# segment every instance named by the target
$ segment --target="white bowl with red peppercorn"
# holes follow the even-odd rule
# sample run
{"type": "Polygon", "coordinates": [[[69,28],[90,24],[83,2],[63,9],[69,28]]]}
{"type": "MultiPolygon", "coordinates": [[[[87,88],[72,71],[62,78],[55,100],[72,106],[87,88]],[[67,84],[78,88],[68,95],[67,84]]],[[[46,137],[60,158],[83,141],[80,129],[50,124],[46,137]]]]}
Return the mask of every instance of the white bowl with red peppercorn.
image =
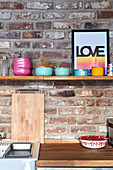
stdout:
{"type": "Polygon", "coordinates": [[[79,137],[80,141],[80,142],[82,145],[83,146],[87,148],[96,148],[94,149],[98,148],[102,148],[105,147],[105,146],[107,142],[107,139],[109,139],[103,136],[81,136],[79,137]]]}

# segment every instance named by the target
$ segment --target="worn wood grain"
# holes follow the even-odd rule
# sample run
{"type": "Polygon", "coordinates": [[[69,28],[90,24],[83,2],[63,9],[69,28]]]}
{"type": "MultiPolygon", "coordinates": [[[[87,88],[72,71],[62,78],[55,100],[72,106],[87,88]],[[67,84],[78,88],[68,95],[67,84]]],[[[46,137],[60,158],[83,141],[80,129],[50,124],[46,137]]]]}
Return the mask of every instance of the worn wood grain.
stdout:
{"type": "Polygon", "coordinates": [[[12,118],[11,135],[11,139],[12,141],[27,142],[33,142],[38,141],[42,143],[44,142],[44,94],[29,94],[25,93],[27,94],[13,94],[12,97],[12,118]]]}
{"type": "Polygon", "coordinates": [[[16,81],[20,80],[31,81],[38,81],[43,80],[47,81],[51,80],[55,81],[60,80],[66,80],[64,81],[72,80],[76,80],[74,81],[79,80],[113,80],[113,76],[0,76],[0,80],[9,80],[16,81]]]}
{"type": "Polygon", "coordinates": [[[113,165],[113,148],[107,144],[105,148],[97,149],[91,149],[85,148],[79,143],[52,143],[44,143],[46,144],[41,144],[40,149],[39,159],[36,163],[36,166],[42,167],[40,166],[47,167],[69,167],[103,167],[107,166],[108,167],[112,167],[113,165]]]}

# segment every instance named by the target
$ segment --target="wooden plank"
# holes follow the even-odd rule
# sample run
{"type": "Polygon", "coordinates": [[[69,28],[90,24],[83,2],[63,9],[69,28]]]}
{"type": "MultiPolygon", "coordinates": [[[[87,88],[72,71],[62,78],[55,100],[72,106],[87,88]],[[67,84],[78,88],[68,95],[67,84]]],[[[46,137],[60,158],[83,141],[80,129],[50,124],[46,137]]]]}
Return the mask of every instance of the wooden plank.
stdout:
{"type": "Polygon", "coordinates": [[[0,80],[15,80],[13,81],[20,80],[27,80],[25,81],[29,80],[32,81],[39,80],[43,80],[43,76],[0,76],[0,80]]]}
{"type": "Polygon", "coordinates": [[[33,158],[37,158],[37,160],[39,156],[40,144],[39,142],[34,142],[33,144],[32,157],[33,158]]]}
{"type": "Polygon", "coordinates": [[[85,80],[107,80],[105,81],[113,80],[113,76],[0,76],[0,80],[9,80],[16,81],[20,80],[31,81],[38,81],[43,80],[47,81],[51,80],[55,81],[59,80],[59,81],[63,80],[68,81],[75,80],[73,81],[80,80],[78,81],[85,80]]]}
{"type": "Polygon", "coordinates": [[[99,149],[89,149],[84,147],[79,143],[61,143],[63,144],[57,143],[44,143],[46,144],[41,144],[40,149],[39,159],[40,160],[36,161],[36,166],[42,167],[40,166],[47,167],[55,167],[53,166],[60,167],[106,167],[104,166],[112,167],[113,165],[113,148],[107,144],[106,147],[99,149]]]}
{"type": "Polygon", "coordinates": [[[42,160],[40,161],[36,161],[36,166],[41,167],[78,167],[76,168],[81,167],[108,167],[106,168],[110,167],[113,167],[113,160],[105,160],[107,161],[103,160],[52,160],[44,161],[46,160],[42,160]]]}
{"type": "Polygon", "coordinates": [[[53,81],[62,80],[113,80],[113,76],[44,76],[44,80],[55,80],[53,81]]]}
{"type": "Polygon", "coordinates": [[[19,142],[17,141],[24,142],[33,142],[38,141],[42,143],[44,142],[44,94],[13,94],[12,97],[12,117],[11,136],[11,140],[14,141],[19,142]]]}

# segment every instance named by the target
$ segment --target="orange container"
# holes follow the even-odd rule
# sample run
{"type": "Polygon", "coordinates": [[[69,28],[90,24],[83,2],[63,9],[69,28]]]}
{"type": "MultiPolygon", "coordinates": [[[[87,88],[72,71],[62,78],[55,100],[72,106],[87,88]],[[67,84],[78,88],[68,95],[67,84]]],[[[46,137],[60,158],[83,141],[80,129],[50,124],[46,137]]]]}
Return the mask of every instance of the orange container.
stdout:
{"type": "Polygon", "coordinates": [[[92,67],[92,76],[103,76],[104,74],[104,68],[102,67],[92,67]]]}

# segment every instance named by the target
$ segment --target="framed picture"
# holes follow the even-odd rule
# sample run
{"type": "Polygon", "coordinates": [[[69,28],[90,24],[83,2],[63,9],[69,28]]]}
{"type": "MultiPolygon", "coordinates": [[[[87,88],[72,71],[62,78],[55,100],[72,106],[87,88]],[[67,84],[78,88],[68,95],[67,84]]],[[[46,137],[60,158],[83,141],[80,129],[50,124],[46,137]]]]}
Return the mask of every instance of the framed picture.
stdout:
{"type": "Polygon", "coordinates": [[[109,30],[107,29],[102,29],[100,30],[72,30],[72,75],[74,75],[74,69],[88,69],[88,75],[91,75],[91,68],[94,67],[104,67],[104,75],[107,75],[107,65],[109,62],[109,30]]]}

